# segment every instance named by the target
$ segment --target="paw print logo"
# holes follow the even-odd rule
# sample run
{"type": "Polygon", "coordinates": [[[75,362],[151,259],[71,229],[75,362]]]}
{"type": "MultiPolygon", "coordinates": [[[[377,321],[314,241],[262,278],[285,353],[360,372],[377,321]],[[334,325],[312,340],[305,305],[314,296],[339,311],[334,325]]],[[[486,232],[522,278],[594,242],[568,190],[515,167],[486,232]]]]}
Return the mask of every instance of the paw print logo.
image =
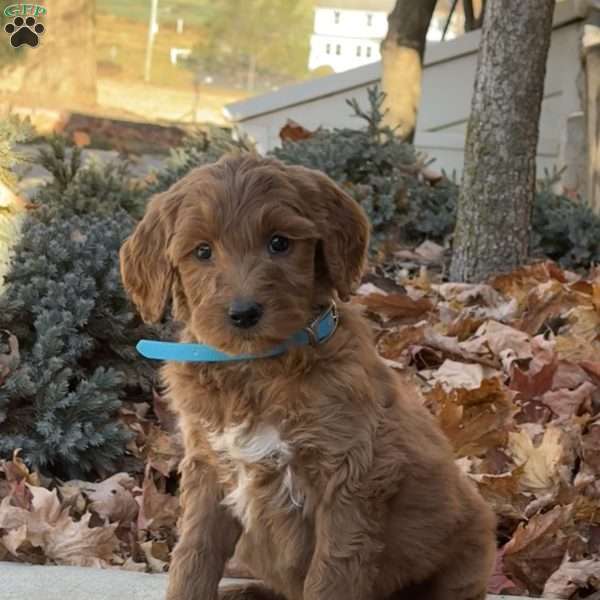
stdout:
{"type": "Polygon", "coordinates": [[[5,32],[11,35],[10,40],[11,45],[15,48],[25,44],[35,48],[39,42],[39,36],[44,33],[45,27],[41,23],[37,23],[35,18],[31,16],[24,19],[21,17],[16,17],[13,22],[5,25],[5,32]]]}

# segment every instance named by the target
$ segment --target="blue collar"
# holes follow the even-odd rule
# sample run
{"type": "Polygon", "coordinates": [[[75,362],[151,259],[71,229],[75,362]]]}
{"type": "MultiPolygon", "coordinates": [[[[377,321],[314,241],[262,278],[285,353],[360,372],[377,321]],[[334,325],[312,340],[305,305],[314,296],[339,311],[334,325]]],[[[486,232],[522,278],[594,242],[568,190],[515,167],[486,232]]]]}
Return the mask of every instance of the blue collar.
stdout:
{"type": "Polygon", "coordinates": [[[285,342],[265,353],[257,355],[228,355],[208,345],[192,343],[181,343],[146,340],[139,341],[136,347],[137,351],[146,358],[179,362],[223,362],[247,360],[272,357],[283,354],[289,349],[293,347],[309,345],[315,346],[325,342],[333,335],[336,330],[339,319],[336,305],[333,301],[328,309],[310,324],[295,334],[285,342]]]}

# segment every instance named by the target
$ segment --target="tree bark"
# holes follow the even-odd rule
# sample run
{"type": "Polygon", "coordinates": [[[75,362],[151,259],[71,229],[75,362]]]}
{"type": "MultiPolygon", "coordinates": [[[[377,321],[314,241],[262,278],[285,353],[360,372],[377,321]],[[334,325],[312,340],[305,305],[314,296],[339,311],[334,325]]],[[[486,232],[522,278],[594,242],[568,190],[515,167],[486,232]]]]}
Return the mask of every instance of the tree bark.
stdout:
{"type": "Polygon", "coordinates": [[[471,31],[475,29],[475,17],[473,4],[473,0],[463,0],[463,4],[464,16],[465,20],[464,27],[465,32],[471,31]]]}
{"type": "Polygon", "coordinates": [[[600,214],[600,86],[600,44],[590,49],[586,57],[586,107],[587,150],[588,156],[586,193],[589,205],[596,214],[600,214]]]}
{"type": "Polygon", "coordinates": [[[459,200],[450,277],[455,281],[481,281],[493,274],[510,271],[527,259],[530,217],[536,182],[536,154],[547,57],[552,28],[555,0],[488,0],[486,5],[473,99],[467,132],[463,178],[459,200]]]}
{"type": "Polygon", "coordinates": [[[482,28],[483,18],[485,4],[485,0],[481,0],[480,13],[475,17],[475,4],[474,0],[463,0],[463,7],[465,20],[464,29],[467,32],[482,28]]]}
{"type": "Polygon", "coordinates": [[[585,193],[590,206],[596,214],[600,214],[600,10],[594,9],[591,13],[586,23],[586,33],[583,38],[583,52],[585,80],[585,105],[584,110],[586,127],[587,171],[587,177],[585,193]]]}
{"type": "Polygon", "coordinates": [[[382,43],[382,87],[386,95],[383,107],[387,112],[384,117],[384,123],[395,129],[398,136],[409,142],[413,139],[421,93],[421,78],[427,31],[436,5],[436,0],[397,0],[394,9],[388,17],[388,32],[382,43]]]}
{"type": "Polygon", "coordinates": [[[39,103],[41,99],[44,105],[71,108],[93,106],[96,102],[96,78],[97,74],[95,44],[95,0],[53,0],[48,6],[48,11],[41,21],[45,28],[39,46],[28,50],[26,72],[21,89],[21,95],[39,103]]]}

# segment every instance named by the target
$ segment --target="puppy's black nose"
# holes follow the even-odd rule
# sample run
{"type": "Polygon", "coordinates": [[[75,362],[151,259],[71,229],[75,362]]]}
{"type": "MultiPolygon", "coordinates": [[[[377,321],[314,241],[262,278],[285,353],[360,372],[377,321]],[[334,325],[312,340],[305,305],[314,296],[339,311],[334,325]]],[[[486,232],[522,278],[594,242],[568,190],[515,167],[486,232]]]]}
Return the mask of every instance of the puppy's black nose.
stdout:
{"type": "Polygon", "coordinates": [[[257,324],[263,313],[263,307],[259,304],[253,301],[241,300],[234,300],[230,306],[228,311],[229,317],[233,325],[240,328],[249,328],[257,324]]]}

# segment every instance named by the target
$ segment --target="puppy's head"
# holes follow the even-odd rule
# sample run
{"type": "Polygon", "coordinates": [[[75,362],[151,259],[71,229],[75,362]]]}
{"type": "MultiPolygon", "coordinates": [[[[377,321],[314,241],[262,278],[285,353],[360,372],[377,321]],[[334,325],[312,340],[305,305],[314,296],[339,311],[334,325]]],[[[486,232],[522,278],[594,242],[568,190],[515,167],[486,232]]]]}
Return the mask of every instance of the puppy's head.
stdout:
{"type": "Polygon", "coordinates": [[[315,305],[325,303],[336,294],[345,300],[359,279],[365,262],[369,231],[367,218],[357,203],[322,173],[253,156],[228,156],[213,164],[195,169],[166,192],[155,196],[149,204],[145,216],[123,246],[120,254],[122,278],[127,291],[146,322],[159,321],[171,296],[176,319],[185,322],[196,338],[229,353],[263,351],[285,340],[313,319],[315,305]]]}

